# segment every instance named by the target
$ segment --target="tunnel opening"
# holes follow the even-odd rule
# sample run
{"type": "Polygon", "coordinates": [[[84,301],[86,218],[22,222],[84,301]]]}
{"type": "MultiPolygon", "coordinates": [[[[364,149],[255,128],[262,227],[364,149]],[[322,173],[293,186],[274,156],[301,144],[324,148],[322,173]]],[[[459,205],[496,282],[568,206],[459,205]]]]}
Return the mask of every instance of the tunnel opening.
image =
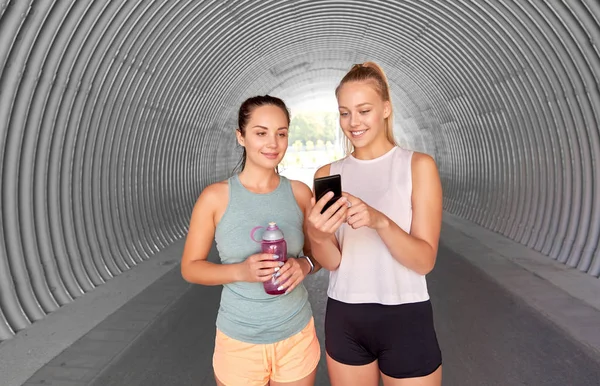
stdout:
{"type": "Polygon", "coordinates": [[[319,167],[338,159],[343,156],[342,134],[339,125],[339,115],[337,109],[337,103],[332,90],[325,90],[321,93],[313,91],[305,94],[303,98],[288,106],[291,114],[291,120],[288,141],[288,148],[279,169],[281,174],[291,179],[298,179],[311,187],[314,174],[319,167]]]}

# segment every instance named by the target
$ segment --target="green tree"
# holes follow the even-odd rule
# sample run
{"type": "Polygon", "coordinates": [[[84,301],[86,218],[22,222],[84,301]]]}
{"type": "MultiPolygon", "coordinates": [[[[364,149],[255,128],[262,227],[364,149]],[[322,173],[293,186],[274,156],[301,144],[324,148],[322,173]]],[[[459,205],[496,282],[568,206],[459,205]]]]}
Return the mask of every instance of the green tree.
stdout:
{"type": "Polygon", "coordinates": [[[337,126],[337,113],[302,113],[294,116],[290,124],[290,133],[289,142],[294,143],[297,139],[305,143],[310,140],[314,143],[320,140],[324,142],[329,141],[335,141],[337,126]]]}
{"type": "Polygon", "coordinates": [[[299,140],[305,143],[309,140],[315,140],[315,135],[316,127],[314,118],[309,115],[303,114],[295,115],[290,124],[289,137],[289,141],[296,142],[294,141],[299,140]]]}
{"type": "Polygon", "coordinates": [[[335,141],[336,133],[339,129],[338,117],[338,113],[324,113],[322,117],[323,125],[326,129],[327,136],[322,139],[325,141],[331,141],[331,142],[335,141]]]}

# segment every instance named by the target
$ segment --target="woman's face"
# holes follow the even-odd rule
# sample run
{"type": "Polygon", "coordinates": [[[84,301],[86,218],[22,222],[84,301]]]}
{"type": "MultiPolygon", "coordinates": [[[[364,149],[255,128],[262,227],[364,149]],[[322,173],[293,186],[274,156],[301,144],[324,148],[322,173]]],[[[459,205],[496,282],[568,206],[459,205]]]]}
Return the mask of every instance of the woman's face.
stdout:
{"type": "Polygon", "coordinates": [[[250,164],[267,169],[273,169],[280,163],[284,156],[288,146],[288,124],[287,117],[283,110],[277,106],[271,105],[264,105],[254,109],[246,126],[243,134],[238,130],[236,133],[238,143],[246,149],[246,167],[250,164]]]}
{"type": "Polygon", "coordinates": [[[383,101],[371,83],[367,82],[347,82],[340,87],[337,97],[340,116],[340,125],[344,133],[349,139],[355,148],[363,147],[373,142],[373,140],[381,138],[385,139],[385,119],[390,115],[391,109],[389,101],[383,101]]]}

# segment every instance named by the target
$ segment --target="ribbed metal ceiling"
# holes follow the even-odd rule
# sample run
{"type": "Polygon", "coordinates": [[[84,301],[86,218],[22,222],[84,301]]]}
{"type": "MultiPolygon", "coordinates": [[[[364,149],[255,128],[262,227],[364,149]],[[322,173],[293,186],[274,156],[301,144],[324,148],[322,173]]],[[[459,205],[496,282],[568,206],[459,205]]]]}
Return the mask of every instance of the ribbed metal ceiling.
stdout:
{"type": "Polygon", "coordinates": [[[161,1],[5,0],[0,2],[0,146],[2,161],[0,260],[0,340],[7,339],[33,322],[145,260],[185,234],[192,205],[205,184],[227,177],[240,156],[234,140],[237,107],[243,99],[253,94],[272,93],[292,104],[324,94],[332,95],[335,86],[350,65],[367,60],[377,60],[386,70],[393,91],[397,136],[404,145],[435,156],[444,182],[444,208],[591,275],[600,276],[599,113],[599,78],[600,4],[595,0],[469,1],[465,0],[391,1],[161,1]]]}

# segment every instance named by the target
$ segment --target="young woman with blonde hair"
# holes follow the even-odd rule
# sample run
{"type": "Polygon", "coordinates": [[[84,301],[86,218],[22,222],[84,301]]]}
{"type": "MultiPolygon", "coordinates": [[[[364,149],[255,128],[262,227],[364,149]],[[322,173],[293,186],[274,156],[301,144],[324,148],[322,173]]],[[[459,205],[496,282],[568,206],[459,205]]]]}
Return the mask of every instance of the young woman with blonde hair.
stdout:
{"type": "Polygon", "coordinates": [[[323,213],[319,213],[331,196],[324,196],[319,202],[311,201],[312,208],[308,216],[307,234],[311,242],[313,257],[330,272],[325,323],[325,343],[329,375],[333,386],[377,386],[381,376],[385,385],[441,385],[442,371],[442,358],[434,327],[433,314],[425,277],[435,266],[442,216],[442,190],[436,164],[431,156],[400,147],[394,140],[392,110],[389,86],[383,70],[376,63],[368,62],[353,66],[343,78],[336,90],[341,126],[347,141],[347,155],[342,159],[321,167],[314,177],[341,174],[343,197],[323,213]]]}

